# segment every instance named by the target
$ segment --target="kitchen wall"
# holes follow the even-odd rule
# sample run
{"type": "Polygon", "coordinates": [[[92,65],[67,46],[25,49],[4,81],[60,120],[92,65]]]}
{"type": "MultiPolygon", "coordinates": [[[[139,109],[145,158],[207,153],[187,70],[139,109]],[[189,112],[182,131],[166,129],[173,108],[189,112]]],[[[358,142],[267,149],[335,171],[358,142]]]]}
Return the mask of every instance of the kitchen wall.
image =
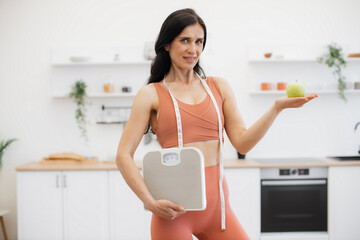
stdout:
{"type": "MultiPolygon", "coordinates": [[[[4,165],[0,173],[0,209],[9,209],[12,213],[4,218],[10,239],[16,239],[16,176],[15,167],[26,162],[36,161],[53,152],[71,151],[87,155],[95,155],[102,159],[110,159],[114,157],[122,129],[122,125],[95,125],[94,120],[98,110],[94,108],[102,103],[102,99],[93,99],[93,105],[89,106],[88,115],[91,123],[88,127],[90,141],[86,143],[81,139],[74,117],[75,105],[68,99],[55,99],[51,97],[51,81],[53,70],[51,63],[51,50],[54,45],[135,45],[142,48],[145,41],[154,41],[163,21],[169,13],[179,8],[192,7],[201,15],[208,27],[208,42],[203,57],[203,64],[207,75],[223,76],[231,83],[237,98],[239,108],[248,127],[255,122],[271,105],[279,95],[257,95],[249,94],[254,68],[247,60],[247,45],[252,44],[314,44],[325,45],[333,41],[345,46],[360,47],[360,17],[358,13],[360,2],[356,0],[310,0],[296,1],[280,0],[266,1],[252,0],[238,1],[232,0],[214,1],[200,0],[196,1],[134,0],[113,1],[77,0],[70,1],[22,0],[2,0],[0,7],[0,139],[17,138],[4,155],[4,165]]],[[[290,109],[282,112],[263,140],[249,153],[248,157],[271,157],[322,156],[340,154],[355,154],[360,143],[360,133],[354,134],[354,124],[360,120],[360,94],[349,94],[347,104],[335,94],[320,94],[319,98],[300,109],[290,109]]],[[[281,73],[289,77],[288,81],[293,81],[299,73],[314,68],[315,63],[301,63],[295,67],[286,63],[271,76],[281,73]]],[[[360,63],[354,63],[344,71],[354,80],[360,80],[360,63]]],[[[225,158],[234,158],[236,154],[230,143],[226,140],[225,158]]],[[[145,150],[156,146],[156,141],[146,147],[142,141],[135,158],[140,158],[145,150]]],[[[323,65],[324,81],[336,82],[329,70],[323,65]]],[[[145,78],[137,81],[145,82],[145,78]]]]}

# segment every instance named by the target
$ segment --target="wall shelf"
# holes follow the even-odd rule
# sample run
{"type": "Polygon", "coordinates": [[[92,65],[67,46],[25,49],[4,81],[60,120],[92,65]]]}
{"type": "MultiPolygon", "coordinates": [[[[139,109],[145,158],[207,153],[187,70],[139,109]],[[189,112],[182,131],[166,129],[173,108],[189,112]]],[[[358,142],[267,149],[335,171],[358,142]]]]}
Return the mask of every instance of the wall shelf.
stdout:
{"type": "Polygon", "coordinates": [[[71,61],[65,62],[55,62],[54,61],[53,66],[59,67],[66,66],[104,66],[123,65],[143,65],[147,66],[148,64],[150,67],[151,61],[149,60],[139,60],[137,61],[120,61],[116,62],[116,61],[109,62],[103,61],[105,62],[69,62],[71,61]]]}
{"type": "MultiPolygon", "coordinates": [[[[313,58],[291,58],[285,59],[287,58],[282,59],[268,58],[249,58],[249,62],[252,63],[317,63],[317,60],[313,58]]],[[[360,58],[345,58],[345,61],[349,63],[355,62],[359,62],[360,64],[360,58]]]]}
{"type": "MultiPolygon", "coordinates": [[[[248,61],[255,63],[283,63],[287,62],[292,63],[309,62],[317,62],[317,58],[322,55],[328,51],[326,47],[328,45],[327,43],[321,44],[275,44],[262,43],[264,44],[249,44],[247,48],[248,48],[248,61]],[[265,58],[265,54],[272,54],[269,58],[265,58]]],[[[352,53],[356,53],[360,51],[358,44],[339,44],[342,46],[344,55],[347,62],[360,62],[360,58],[352,58],[346,57],[352,53]]]]}
{"type": "Polygon", "coordinates": [[[87,86],[87,92],[88,98],[101,99],[122,98],[126,103],[133,99],[139,89],[143,86],[143,82],[148,78],[150,68],[152,60],[148,60],[144,53],[144,46],[136,44],[125,44],[127,45],[81,46],[56,46],[52,48],[52,60],[51,64],[52,68],[52,98],[61,99],[67,98],[72,86],[76,81],[81,80],[85,82],[87,86]],[[106,83],[112,83],[114,90],[112,93],[105,93],[102,86],[106,83]],[[122,92],[122,87],[127,87],[132,89],[131,93],[122,92]]]}
{"type": "MultiPolygon", "coordinates": [[[[332,73],[333,70],[329,68],[323,63],[319,63],[317,59],[328,51],[325,44],[252,44],[248,45],[248,60],[249,70],[248,74],[249,88],[250,95],[263,95],[286,96],[286,91],[280,91],[276,90],[264,91],[260,87],[262,83],[271,83],[274,89],[276,89],[276,84],[282,82],[291,82],[298,80],[307,86],[306,93],[330,94],[338,95],[338,91],[335,80],[333,83],[327,83],[327,80],[334,77],[332,73]],[[265,55],[270,56],[268,59],[265,55]]],[[[351,83],[360,81],[360,77],[359,68],[360,58],[352,58],[346,57],[351,53],[360,52],[359,46],[355,44],[343,44],[344,59],[347,63],[347,67],[344,73],[347,77],[347,81],[351,83]]],[[[344,94],[360,94],[360,89],[347,89],[344,94]]],[[[348,86],[354,88],[354,85],[348,86]]]]}
{"type": "MultiPolygon", "coordinates": [[[[136,93],[89,93],[87,96],[87,97],[92,98],[134,98],[136,95],[136,93]]],[[[69,98],[68,94],[53,94],[52,96],[55,98],[69,98]]]]}

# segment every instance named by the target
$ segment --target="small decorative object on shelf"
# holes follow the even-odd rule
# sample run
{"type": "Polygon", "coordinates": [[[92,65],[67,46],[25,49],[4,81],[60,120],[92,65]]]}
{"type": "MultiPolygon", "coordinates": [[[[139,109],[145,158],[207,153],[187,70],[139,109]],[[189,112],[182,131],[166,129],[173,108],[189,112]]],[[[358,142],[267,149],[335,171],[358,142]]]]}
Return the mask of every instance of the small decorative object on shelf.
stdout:
{"type": "Polygon", "coordinates": [[[85,115],[86,109],[86,90],[87,86],[85,82],[81,80],[77,80],[72,87],[69,97],[76,103],[77,107],[75,117],[79,128],[81,132],[81,135],[87,142],[88,140],[86,125],[86,113],[85,115]]]}
{"type": "Polygon", "coordinates": [[[355,82],[354,85],[354,89],[360,89],[360,82],[355,82]]]}
{"type": "Polygon", "coordinates": [[[284,59],[284,55],[282,54],[276,54],[274,57],[275,59],[280,60],[284,59]]]}
{"type": "Polygon", "coordinates": [[[345,96],[344,90],[346,89],[345,77],[342,73],[342,67],[346,67],[346,62],[343,55],[341,47],[335,43],[331,43],[331,44],[327,46],[328,52],[324,54],[317,59],[319,63],[320,63],[324,62],[329,68],[333,68],[333,73],[336,77],[337,75],[338,85],[338,91],[339,97],[345,101],[346,102],[347,100],[345,96]]]}
{"type": "Polygon", "coordinates": [[[2,160],[3,154],[6,148],[13,142],[17,140],[18,139],[7,139],[9,140],[4,140],[0,141],[0,170],[2,167],[2,160]]]}
{"type": "Polygon", "coordinates": [[[113,92],[113,86],[111,82],[104,82],[104,92],[109,93],[113,92]]]}
{"type": "Polygon", "coordinates": [[[122,90],[123,93],[130,93],[132,90],[133,89],[129,86],[123,86],[121,90],[122,90]]]}
{"type": "Polygon", "coordinates": [[[266,91],[273,90],[273,84],[269,82],[262,82],[261,85],[261,89],[262,91],[266,91]]]}
{"type": "Polygon", "coordinates": [[[351,53],[353,54],[349,54],[348,57],[349,58],[360,58],[360,53],[351,53]]]}
{"type": "Polygon", "coordinates": [[[155,58],[156,54],[155,49],[154,42],[145,42],[144,51],[144,56],[146,60],[153,60],[155,58]]]}
{"type": "Polygon", "coordinates": [[[272,54],[273,53],[266,53],[264,54],[265,58],[271,58],[272,54]]]}
{"type": "Polygon", "coordinates": [[[282,91],[282,90],[286,90],[287,86],[287,83],[285,82],[278,82],[277,85],[277,90],[282,91]]]}
{"type": "Polygon", "coordinates": [[[70,60],[73,62],[88,62],[92,59],[89,57],[77,56],[74,56],[70,57],[70,60]]]}
{"type": "Polygon", "coordinates": [[[108,76],[104,76],[102,77],[103,81],[103,89],[105,93],[109,93],[113,92],[114,88],[112,81],[110,81],[108,76]]]}
{"type": "Polygon", "coordinates": [[[114,59],[115,63],[116,62],[120,60],[119,55],[120,54],[115,54],[114,59]]]}

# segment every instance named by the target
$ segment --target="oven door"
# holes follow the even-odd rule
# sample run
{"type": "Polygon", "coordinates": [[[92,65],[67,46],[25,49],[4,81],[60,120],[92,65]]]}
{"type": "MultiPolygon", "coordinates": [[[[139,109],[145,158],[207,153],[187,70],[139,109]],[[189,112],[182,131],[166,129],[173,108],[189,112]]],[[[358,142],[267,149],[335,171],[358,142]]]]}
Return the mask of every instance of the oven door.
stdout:
{"type": "Polygon", "coordinates": [[[286,180],[282,179],[280,180],[261,180],[261,232],[280,232],[303,231],[327,231],[327,179],[308,179],[286,180]]]}

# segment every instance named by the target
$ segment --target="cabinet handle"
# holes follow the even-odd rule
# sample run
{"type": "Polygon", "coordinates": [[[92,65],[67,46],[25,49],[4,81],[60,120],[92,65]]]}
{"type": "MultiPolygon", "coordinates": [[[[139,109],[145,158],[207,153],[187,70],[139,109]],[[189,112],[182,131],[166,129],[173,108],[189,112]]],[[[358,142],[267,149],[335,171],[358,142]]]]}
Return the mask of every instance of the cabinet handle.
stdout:
{"type": "Polygon", "coordinates": [[[60,186],[59,177],[61,176],[57,175],[56,176],[56,188],[59,188],[60,186]]]}
{"type": "Polygon", "coordinates": [[[63,184],[64,188],[67,188],[67,178],[65,174],[63,177],[63,184]]]}

